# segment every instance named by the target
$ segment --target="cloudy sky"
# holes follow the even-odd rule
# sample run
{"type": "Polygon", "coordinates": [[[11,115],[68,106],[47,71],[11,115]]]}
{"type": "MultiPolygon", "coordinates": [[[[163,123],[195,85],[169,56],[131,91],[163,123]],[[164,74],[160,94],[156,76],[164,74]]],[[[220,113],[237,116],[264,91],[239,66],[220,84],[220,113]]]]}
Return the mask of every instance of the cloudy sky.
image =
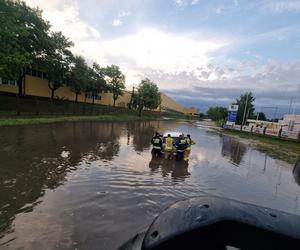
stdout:
{"type": "Polygon", "coordinates": [[[117,64],[126,75],[127,89],[137,85],[142,78],[147,77],[156,82],[163,91],[185,106],[196,106],[205,112],[209,106],[229,104],[244,91],[252,91],[256,97],[256,108],[272,116],[277,105],[279,115],[288,112],[292,98],[292,112],[300,113],[297,96],[300,92],[300,0],[159,0],[26,0],[30,6],[39,6],[43,11],[43,17],[51,22],[53,30],[60,30],[75,43],[74,53],[83,55],[89,62],[95,61],[104,66],[108,64],[117,64]]]}

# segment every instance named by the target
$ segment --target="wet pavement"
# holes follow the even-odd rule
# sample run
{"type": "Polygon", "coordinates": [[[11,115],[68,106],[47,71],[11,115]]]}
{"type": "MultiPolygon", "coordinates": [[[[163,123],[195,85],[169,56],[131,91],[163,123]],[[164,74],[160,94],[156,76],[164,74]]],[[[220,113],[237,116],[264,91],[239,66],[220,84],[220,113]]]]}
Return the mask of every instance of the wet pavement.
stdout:
{"type": "Polygon", "coordinates": [[[300,188],[295,182],[292,171],[293,166],[270,157],[229,136],[220,136],[209,129],[193,124],[156,121],[158,122],[85,122],[0,128],[0,249],[114,249],[136,233],[147,228],[154,218],[165,208],[179,200],[204,194],[216,195],[288,212],[300,215],[300,188]],[[168,130],[179,131],[191,134],[196,143],[192,148],[191,156],[188,163],[152,158],[150,140],[155,130],[164,131],[168,130]]]}

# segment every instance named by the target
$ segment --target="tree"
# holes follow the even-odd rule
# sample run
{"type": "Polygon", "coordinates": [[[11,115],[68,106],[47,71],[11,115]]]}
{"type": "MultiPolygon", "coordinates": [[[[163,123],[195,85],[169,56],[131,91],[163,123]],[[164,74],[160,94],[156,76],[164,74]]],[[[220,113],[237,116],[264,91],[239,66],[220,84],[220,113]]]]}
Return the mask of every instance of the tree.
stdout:
{"type": "Polygon", "coordinates": [[[125,89],[125,77],[122,73],[119,67],[115,65],[112,65],[105,68],[104,69],[104,73],[107,79],[108,85],[108,89],[112,92],[113,98],[113,107],[115,107],[115,103],[119,96],[122,96],[125,89]]]}
{"type": "Polygon", "coordinates": [[[244,119],[244,123],[248,117],[252,117],[254,116],[254,112],[255,110],[253,102],[255,101],[255,96],[254,98],[252,92],[246,92],[246,93],[241,95],[239,99],[237,99],[235,105],[238,105],[237,119],[236,123],[241,125],[244,119]]]}
{"type": "Polygon", "coordinates": [[[23,83],[25,76],[26,69],[34,64],[38,64],[39,61],[43,59],[46,53],[47,43],[49,40],[48,32],[50,27],[49,23],[43,20],[41,16],[41,11],[37,8],[29,8],[24,2],[18,1],[0,0],[0,8],[1,12],[0,17],[0,75],[5,78],[17,80],[19,89],[19,96],[21,97],[23,93],[23,83]]]}
{"type": "Polygon", "coordinates": [[[227,109],[225,107],[217,106],[215,107],[210,107],[207,112],[208,117],[214,121],[218,121],[222,120],[226,118],[228,113],[227,109]]]}
{"type": "Polygon", "coordinates": [[[74,65],[71,69],[67,76],[67,83],[70,88],[75,94],[75,103],[79,102],[78,101],[78,95],[83,91],[89,80],[89,72],[89,68],[85,61],[83,57],[79,56],[75,56],[74,61],[73,60],[74,65]]]}
{"type": "Polygon", "coordinates": [[[205,114],[200,112],[199,115],[200,120],[201,119],[205,118],[205,114]]]}
{"type": "Polygon", "coordinates": [[[155,109],[160,105],[161,101],[161,97],[158,86],[147,78],[143,80],[142,80],[138,88],[137,94],[132,97],[136,100],[134,101],[137,105],[139,110],[139,116],[141,116],[142,110],[145,108],[151,109],[155,109]]]}
{"type": "Polygon", "coordinates": [[[44,66],[48,74],[48,86],[51,91],[51,98],[53,101],[54,97],[55,91],[63,85],[67,80],[67,76],[70,69],[73,56],[69,48],[74,44],[60,32],[53,32],[51,34],[49,46],[47,50],[47,54],[44,61],[44,66]]]}
{"type": "Polygon", "coordinates": [[[86,93],[92,93],[93,103],[94,105],[95,100],[95,96],[104,91],[108,89],[107,84],[104,78],[105,77],[104,72],[105,70],[98,65],[97,63],[93,63],[93,67],[89,69],[89,81],[87,86],[86,87],[86,93]]]}
{"type": "Polygon", "coordinates": [[[131,93],[131,97],[130,100],[128,104],[128,108],[129,110],[133,108],[134,108],[134,104],[135,94],[135,88],[134,85],[131,93]]]}
{"type": "MultiPolygon", "coordinates": [[[[258,115],[258,120],[265,121],[267,120],[265,113],[261,112],[259,112],[258,115]]],[[[255,119],[257,118],[256,116],[255,119]]]]}

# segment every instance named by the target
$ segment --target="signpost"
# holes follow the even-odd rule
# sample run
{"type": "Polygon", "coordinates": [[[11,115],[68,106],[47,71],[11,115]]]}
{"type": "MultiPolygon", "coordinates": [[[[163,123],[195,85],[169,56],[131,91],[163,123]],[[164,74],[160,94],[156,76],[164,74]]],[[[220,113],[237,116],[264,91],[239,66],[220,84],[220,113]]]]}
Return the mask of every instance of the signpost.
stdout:
{"type": "Polygon", "coordinates": [[[238,105],[230,105],[228,108],[228,116],[227,120],[226,125],[227,126],[233,127],[236,121],[238,108],[238,105]]]}

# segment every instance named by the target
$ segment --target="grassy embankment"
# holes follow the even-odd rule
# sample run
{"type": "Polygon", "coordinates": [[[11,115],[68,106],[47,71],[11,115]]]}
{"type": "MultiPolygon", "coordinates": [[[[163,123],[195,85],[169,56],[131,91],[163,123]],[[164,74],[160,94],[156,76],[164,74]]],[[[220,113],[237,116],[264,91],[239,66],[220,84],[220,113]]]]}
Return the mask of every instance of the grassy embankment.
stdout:
{"type": "Polygon", "coordinates": [[[56,123],[62,122],[83,121],[125,121],[148,120],[157,120],[161,118],[155,115],[145,114],[140,118],[135,112],[130,112],[122,113],[116,113],[100,115],[70,115],[66,116],[62,115],[52,116],[40,116],[18,117],[6,117],[0,118],[0,126],[4,126],[25,125],[37,124],[56,123]]]}
{"type": "Polygon", "coordinates": [[[300,154],[300,143],[298,142],[284,140],[277,138],[269,137],[256,134],[251,134],[246,132],[229,130],[222,130],[221,133],[222,134],[228,135],[246,140],[249,144],[253,146],[260,151],[266,153],[271,157],[285,161],[291,164],[295,164],[296,161],[300,154]]]}

